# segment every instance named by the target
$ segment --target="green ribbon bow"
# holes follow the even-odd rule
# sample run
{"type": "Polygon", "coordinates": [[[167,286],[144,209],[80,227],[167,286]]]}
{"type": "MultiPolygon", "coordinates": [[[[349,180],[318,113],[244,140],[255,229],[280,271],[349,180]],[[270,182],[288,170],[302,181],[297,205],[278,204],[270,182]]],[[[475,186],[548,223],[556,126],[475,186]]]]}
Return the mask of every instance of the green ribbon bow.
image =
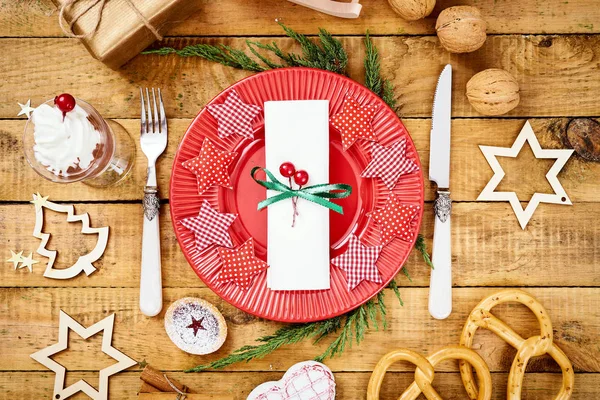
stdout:
{"type": "Polygon", "coordinates": [[[352,192],[352,186],[345,184],[320,184],[298,189],[292,189],[278,181],[274,175],[266,168],[254,167],[251,171],[251,175],[255,182],[268,189],[277,191],[282,193],[263,200],[258,205],[258,211],[272,204],[289,198],[298,197],[302,198],[330,209],[340,214],[343,214],[343,208],[339,205],[332,202],[326,199],[339,199],[348,197],[352,192]],[[265,181],[256,178],[255,175],[260,170],[264,171],[269,180],[265,181]]]}

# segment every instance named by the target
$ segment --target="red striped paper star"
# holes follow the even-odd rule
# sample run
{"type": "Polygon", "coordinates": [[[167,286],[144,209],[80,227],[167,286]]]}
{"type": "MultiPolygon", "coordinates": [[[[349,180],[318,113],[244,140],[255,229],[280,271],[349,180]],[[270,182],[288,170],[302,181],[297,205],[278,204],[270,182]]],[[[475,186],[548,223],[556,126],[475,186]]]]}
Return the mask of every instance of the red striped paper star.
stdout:
{"type": "Polygon", "coordinates": [[[256,257],[254,251],[253,239],[251,238],[242,245],[235,249],[218,248],[219,255],[223,264],[223,267],[217,279],[217,283],[222,283],[233,282],[243,290],[247,290],[251,285],[255,275],[257,275],[268,267],[267,263],[256,257]]]}
{"type": "Polygon", "coordinates": [[[351,234],[347,249],[344,253],[331,260],[332,263],[341,269],[346,272],[346,277],[348,290],[352,290],[360,283],[365,280],[377,283],[382,282],[377,266],[375,264],[383,246],[375,246],[371,247],[363,245],[355,235],[351,234]]]}
{"type": "Polygon", "coordinates": [[[212,209],[208,201],[204,200],[201,206],[198,216],[187,218],[180,220],[181,224],[190,230],[195,236],[196,249],[201,252],[212,245],[216,245],[226,247],[233,247],[233,245],[228,230],[231,225],[237,217],[237,214],[220,213],[212,209]]]}
{"type": "Polygon", "coordinates": [[[232,187],[228,170],[228,166],[232,163],[238,153],[218,150],[207,137],[203,143],[198,157],[182,162],[183,167],[189,170],[197,176],[198,192],[201,195],[211,187],[215,185],[220,185],[231,189],[232,187]]]}
{"type": "Polygon", "coordinates": [[[402,204],[394,194],[390,193],[389,197],[384,207],[376,210],[369,214],[370,218],[377,222],[380,233],[380,244],[384,246],[396,237],[408,242],[412,241],[414,237],[414,233],[411,225],[420,209],[420,205],[406,204],[402,204]]]}
{"type": "Polygon", "coordinates": [[[372,159],[360,176],[366,178],[372,178],[379,177],[391,191],[395,187],[401,175],[408,174],[419,170],[418,165],[411,159],[406,157],[406,139],[402,139],[389,147],[385,147],[375,142],[372,147],[372,159]]]}
{"type": "Polygon", "coordinates": [[[223,104],[213,104],[206,106],[209,112],[218,122],[218,134],[220,138],[225,138],[235,133],[248,138],[253,138],[253,127],[252,122],[262,109],[260,106],[244,103],[235,90],[231,90],[223,104]]]}
{"type": "Polygon", "coordinates": [[[347,97],[343,105],[342,112],[335,115],[330,119],[331,123],[340,132],[344,151],[353,145],[357,139],[362,139],[372,141],[377,141],[377,137],[372,127],[371,121],[378,107],[377,105],[369,105],[362,107],[353,97],[347,97]]]}

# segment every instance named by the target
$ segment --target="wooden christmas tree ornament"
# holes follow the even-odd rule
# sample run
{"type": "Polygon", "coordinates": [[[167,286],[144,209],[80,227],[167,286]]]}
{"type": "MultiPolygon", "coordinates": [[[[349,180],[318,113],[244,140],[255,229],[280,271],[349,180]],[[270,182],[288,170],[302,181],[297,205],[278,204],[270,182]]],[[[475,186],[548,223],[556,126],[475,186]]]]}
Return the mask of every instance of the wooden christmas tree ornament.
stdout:
{"type": "Polygon", "coordinates": [[[99,259],[103,254],[107,245],[109,227],[91,228],[88,213],[77,215],[75,213],[73,205],[61,205],[48,201],[48,196],[43,197],[38,193],[33,196],[31,203],[35,204],[36,216],[36,220],[33,233],[33,236],[41,240],[41,242],[36,252],[41,255],[49,259],[44,275],[46,278],[61,279],[69,279],[74,277],[83,271],[88,276],[96,270],[92,263],[99,259]],[[42,232],[44,220],[44,213],[43,208],[47,208],[53,211],[67,214],[66,222],[82,222],[82,234],[98,234],[97,244],[90,253],[80,256],[76,263],[69,267],[64,269],[54,269],[53,266],[58,252],[54,250],[48,250],[46,247],[51,235],[47,233],[42,232]]]}
{"type": "Polygon", "coordinates": [[[116,349],[111,345],[115,315],[114,313],[88,328],[85,328],[61,310],[59,318],[59,339],[57,343],[30,355],[33,359],[56,373],[52,399],[63,400],[81,391],[94,400],[106,400],[108,396],[108,381],[109,377],[138,363],[116,349]],[[97,391],[83,379],[65,388],[64,384],[66,372],[66,368],[54,361],[51,357],[56,354],[67,349],[69,341],[69,330],[72,330],[84,339],[103,331],[102,344],[102,351],[119,362],[99,371],[99,386],[97,391]]]}
{"type": "Polygon", "coordinates": [[[346,2],[330,0],[288,0],[294,3],[307,7],[320,12],[342,18],[354,19],[359,17],[362,7],[359,3],[359,0],[351,0],[350,2],[346,2]]]}

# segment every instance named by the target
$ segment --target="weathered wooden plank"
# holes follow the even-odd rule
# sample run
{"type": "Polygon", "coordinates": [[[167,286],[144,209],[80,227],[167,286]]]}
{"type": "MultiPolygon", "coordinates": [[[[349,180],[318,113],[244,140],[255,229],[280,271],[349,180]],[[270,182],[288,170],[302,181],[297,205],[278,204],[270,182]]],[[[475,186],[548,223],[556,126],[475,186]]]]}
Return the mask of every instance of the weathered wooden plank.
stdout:
{"type": "MultiPolygon", "coordinates": [[[[33,192],[50,195],[51,199],[68,201],[89,200],[141,200],[146,176],[146,159],[140,149],[137,134],[139,124],[138,120],[118,120],[134,137],[138,149],[135,167],[130,178],[118,185],[105,189],[92,188],[83,184],[57,185],[40,177],[29,167],[20,147],[25,121],[0,120],[0,171],[3,175],[3,189],[0,193],[0,200],[11,201],[29,201],[33,192]]],[[[519,133],[526,120],[500,119],[454,119],[453,124],[451,189],[454,201],[474,201],[492,176],[492,172],[478,146],[482,144],[487,145],[510,147],[519,133]]],[[[522,201],[528,201],[534,192],[548,192],[552,190],[544,177],[554,161],[535,159],[527,146],[517,159],[500,158],[501,163],[507,174],[498,190],[516,191],[522,201]]],[[[574,155],[559,176],[564,187],[574,203],[598,201],[600,164],[586,161],[574,155]]],[[[172,119],[169,123],[169,146],[158,162],[158,179],[162,198],[168,198],[170,173],[174,155],[181,139],[191,120],[172,119]]],[[[427,178],[431,120],[404,118],[404,122],[414,141],[420,156],[424,173],[427,202],[435,198],[435,187],[430,184],[427,178]]],[[[562,139],[568,119],[564,118],[548,119],[532,119],[531,123],[543,148],[565,148],[562,139]]]]}
{"type": "MultiPolygon", "coordinates": [[[[480,50],[470,54],[452,55],[441,48],[436,37],[379,37],[374,40],[382,55],[383,74],[391,79],[397,90],[401,114],[406,117],[426,117],[431,115],[431,106],[437,78],[444,64],[452,62],[454,69],[453,116],[478,116],[467,100],[464,89],[467,81],[477,72],[489,67],[504,68],[516,76],[521,88],[521,104],[508,115],[513,116],[596,116],[598,112],[594,94],[600,91],[599,68],[600,36],[567,35],[563,36],[492,36],[480,50]]],[[[31,98],[34,105],[51,98],[57,93],[67,91],[90,102],[106,117],[116,118],[135,117],[139,114],[137,97],[140,86],[161,87],[165,92],[167,116],[181,118],[195,116],[199,108],[229,85],[250,74],[213,63],[193,58],[179,58],[175,56],[141,55],[136,57],[120,71],[112,71],[98,61],[92,59],[83,46],[74,39],[12,39],[0,39],[0,52],[12,56],[0,59],[0,68],[7,83],[0,87],[0,118],[14,118],[19,110],[14,102],[31,98]],[[42,64],[38,63],[41,58],[47,61],[42,64]]],[[[350,55],[349,76],[362,82],[364,73],[363,60],[364,49],[362,37],[343,37],[342,40],[350,55]]],[[[237,48],[243,48],[246,38],[179,38],[166,40],[163,44],[178,47],[194,43],[224,43],[237,48]]],[[[274,38],[275,42],[285,50],[292,48],[291,39],[274,38]]]]}
{"type": "MultiPolygon", "coordinates": [[[[168,375],[183,382],[198,392],[232,395],[235,400],[245,400],[252,389],[263,382],[281,379],[282,372],[258,372],[249,374],[244,372],[187,374],[176,372],[168,375]]],[[[51,372],[1,372],[0,377],[0,390],[9,398],[24,400],[36,400],[49,397],[52,391],[54,376],[51,372]]],[[[529,400],[545,400],[553,398],[559,389],[560,375],[552,373],[528,373],[524,382],[523,397],[529,400]]],[[[348,400],[361,400],[365,398],[370,373],[365,372],[357,373],[335,372],[337,398],[348,400]]],[[[139,388],[139,373],[129,371],[110,377],[110,399],[134,399],[139,388]]],[[[459,373],[437,373],[434,380],[434,387],[446,400],[464,400],[466,395],[463,389],[459,373]]],[[[381,400],[396,400],[402,390],[410,385],[414,379],[414,374],[409,372],[390,372],[386,377],[380,396],[381,400]]],[[[575,378],[575,386],[571,400],[588,400],[593,398],[600,389],[600,374],[578,373],[575,378]]],[[[507,373],[492,373],[493,393],[492,400],[506,400],[506,391],[507,373]]],[[[93,385],[97,384],[97,374],[89,372],[71,373],[73,381],[83,379],[93,385]]],[[[77,394],[72,399],[87,399],[85,395],[77,394]]]]}
{"type": "MultiPolygon", "coordinates": [[[[272,332],[279,325],[254,318],[223,302],[211,290],[186,288],[164,290],[166,304],[183,296],[196,295],[213,302],[222,310],[228,323],[229,335],[225,345],[215,354],[204,357],[191,356],[180,351],[169,341],[164,330],[162,318],[145,318],[139,311],[137,290],[132,288],[45,288],[22,289],[11,288],[0,290],[1,349],[0,370],[22,371],[31,370],[41,371],[45,368],[29,357],[31,353],[57,341],[59,309],[63,309],[86,327],[115,311],[116,319],[113,341],[114,346],[138,361],[145,360],[157,368],[165,370],[179,370],[222,357],[238,347],[252,343],[255,338],[272,332]]],[[[376,363],[383,354],[397,347],[405,347],[424,353],[428,353],[446,345],[458,343],[463,324],[472,308],[485,296],[497,292],[495,288],[463,288],[454,290],[454,311],[448,319],[441,321],[432,320],[427,311],[428,290],[423,287],[402,290],[405,306],[401,307],[389,289],[386,297],[389,330],[368,333],[360,348],[348,349],[343,357],[331,359],[327,364],[335,371],[372,371],[376,363]]],[[[579,372],[600,372],[600,351],[598,347],[600,319],[600,288],[531,288],[527,290],[539,299],[552,319],[556,343],[563,349],[579,372]]],[[[279,350],[263,359],[230,367],[236,371],[283,371],[296,362],[315,356],[324,350],[328,340],[316,345],[307,342],[279,350]]],[[[54,359],[67,365],[70,370],[93,370],[111,363],[108,356],[99,357],[99,339],[81,340],[73,335],[70,343],[73,350],[58,354],[54,359]]],[[[489,332],[478,332],[475,341],[475,348],[489,364],[490,370],[507,372],[516,352],[489,332]]],[[[530,336],[539,331],[535,317],[521,305],[503,305],[494,310],[494,314],[506,321],[520,334],[530,336]]],[[[533,361],[530,366],[532,372],[557,371],[555,363],[544,357],[533,361]]],[[[443,364],[439,370],[456,371],[456,365],[443,364]]],[[[394,370],[411,371],[407,365],[398,365],[394,370]]]]}
{"type": "MultiPolygon", "coordinates": [[[[583,203],[570,207],[544,205],[539,208],[525,231],[521,230],[509,204],[479,203],[455,203],[453,210],[453,281],[455,286],[600,286],[600,244],[600,229],[597,224],[589,223],[590,215],[599,215],[600,203],[583,203]]],[[[110,226],[111,230],[108,247],[102,259],[95,263],[99,270],[89,277],[82,275],[73,279],[59,282],[61,286],[123,287],[138,288],[139,282],[142,211],[139,204],[75,204],[76,212],[90,214],[93,226],[110,226]]],[[[172,228],[168,206],[163,206],[161,225],[163,286],[168,287],[205,287],[188,265],[178,245],[172,228]]],[[[34,223],[33,205],[1,205],[0,210],[0,229],[6,244],[0,255],[4,260],[10,256],[9,249],[28,252],[36,250],[40,241],[31,235],[34,223]]],[[[95,244],[94,238],[80,234],[80,224],[66,224],[63,215],[51,212],[47,214],[45,232],[58,232],[51,240],[49,248],[59,250],[56,268],[62,268],[75,262],[79,256],[90,251],[95,244]]],[[[19,287],[57,286],[57,281],[42,277],[46,264],[46,259],[34,253],[35,258],[41,262],[35,265],[32,275],[25,269],[15,270],[5,262],[0,270],[0,287],[19,287]]],[[[406,265],[414,281],[410,282],[400,273],[397,282],[402,286],[429,286],[429,272],[418,251],[413,252],[406,265]]],[[[421,231],[425,235],[430,250],[433,231],[432,212],[426,211],[421,231]]]]}
{"type": "MultiPolygon", "coordinates": [[[[600,18],[600,14],[593,0],[551,0],[543,2],[522,2],[483,0],[455,0],[439,2],[429,18],[418,21],[405,21],[396,14],[386,2],[375,0],[362,0],[363,10],[360,18],[355,20],[345,20],[321,14],[282,0],[222,0],[217,2],[208,0],[195,0],[204,3],[201,11],[167,33],[171,36],[210,35],[235,36],[242,35],[279,35],[282,31],[273,21],[278,18],[300,32],[314,34],[320,26],[336,34],[362,34],[368,28],[374,34],[397,35],[434,34],[435,18],[442,9],[454,5],[473,5],[479,8],[488,24],[488,32],[497,34],[518,33],[594,33],[600,31],[600,26],[596,23],[600,18]]],[[[63,36],[57,21],[57,14],[51,0],[27,1],[17,1],[3,0],[0,4],[0,36],[22,37],[33,36],[63,36]]]]}

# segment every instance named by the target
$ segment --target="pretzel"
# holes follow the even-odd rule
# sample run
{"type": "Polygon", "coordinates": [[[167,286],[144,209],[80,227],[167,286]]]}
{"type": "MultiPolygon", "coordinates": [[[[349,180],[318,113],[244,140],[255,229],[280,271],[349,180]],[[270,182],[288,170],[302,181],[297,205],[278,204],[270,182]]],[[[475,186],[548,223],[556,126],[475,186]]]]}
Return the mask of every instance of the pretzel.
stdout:
{"type": "MultiPolygon", "coordinates": [[[[533,357],[549,354],[561,368],[563,380],[561,389],[554,400],[566,400],[571,397],[574,381],[574,371],[571,363],[565,354],[553,341],[552,323],[545,309],[535,298],[523,291],[514,289],[507,289],[492,295],[482,300],[471,313],[463,329],[460,342],[462,346],[471,348],[476,330],[480,327],[490,330],[507,342],[518,351],[512,364],[508,379],[507,394],[507,400],[520,400],[524,376],[528,362],[533,357]],[[495,317],[490,311],[494,306],[506,302],[515,302],[523,304],[534,313],[540,325],[540,334],[527,339],[523,338],[502,321],[495,317]]],[[[472,367],[463,361],[459,361],[461,376],[470,399],[477,399],[478,390],[473,379],[472,367]]]]}
{"type": "Polygon", "coordinates": [[[435,375],[434,367],[444,360],[455,359],[468,363],[474,367],[478,378],[480,391],[477,400],[490,400],[492,392],[492,384],[491,375],[485,361],[475,352],[468,348],[460,346],[448,346],[437,351],[426,358],[413,351],[405,349],[398,349],[383,356],[374,369],[369,382],[367,392],[367,400],[378,400],[382,382],[388,368],[393,364],[399,361],[407,361],[416,365],[415,380],[400,396],[398,400],[416,400],[421,393],[429,400],[443,400],[431,385],[435,375]]]}

